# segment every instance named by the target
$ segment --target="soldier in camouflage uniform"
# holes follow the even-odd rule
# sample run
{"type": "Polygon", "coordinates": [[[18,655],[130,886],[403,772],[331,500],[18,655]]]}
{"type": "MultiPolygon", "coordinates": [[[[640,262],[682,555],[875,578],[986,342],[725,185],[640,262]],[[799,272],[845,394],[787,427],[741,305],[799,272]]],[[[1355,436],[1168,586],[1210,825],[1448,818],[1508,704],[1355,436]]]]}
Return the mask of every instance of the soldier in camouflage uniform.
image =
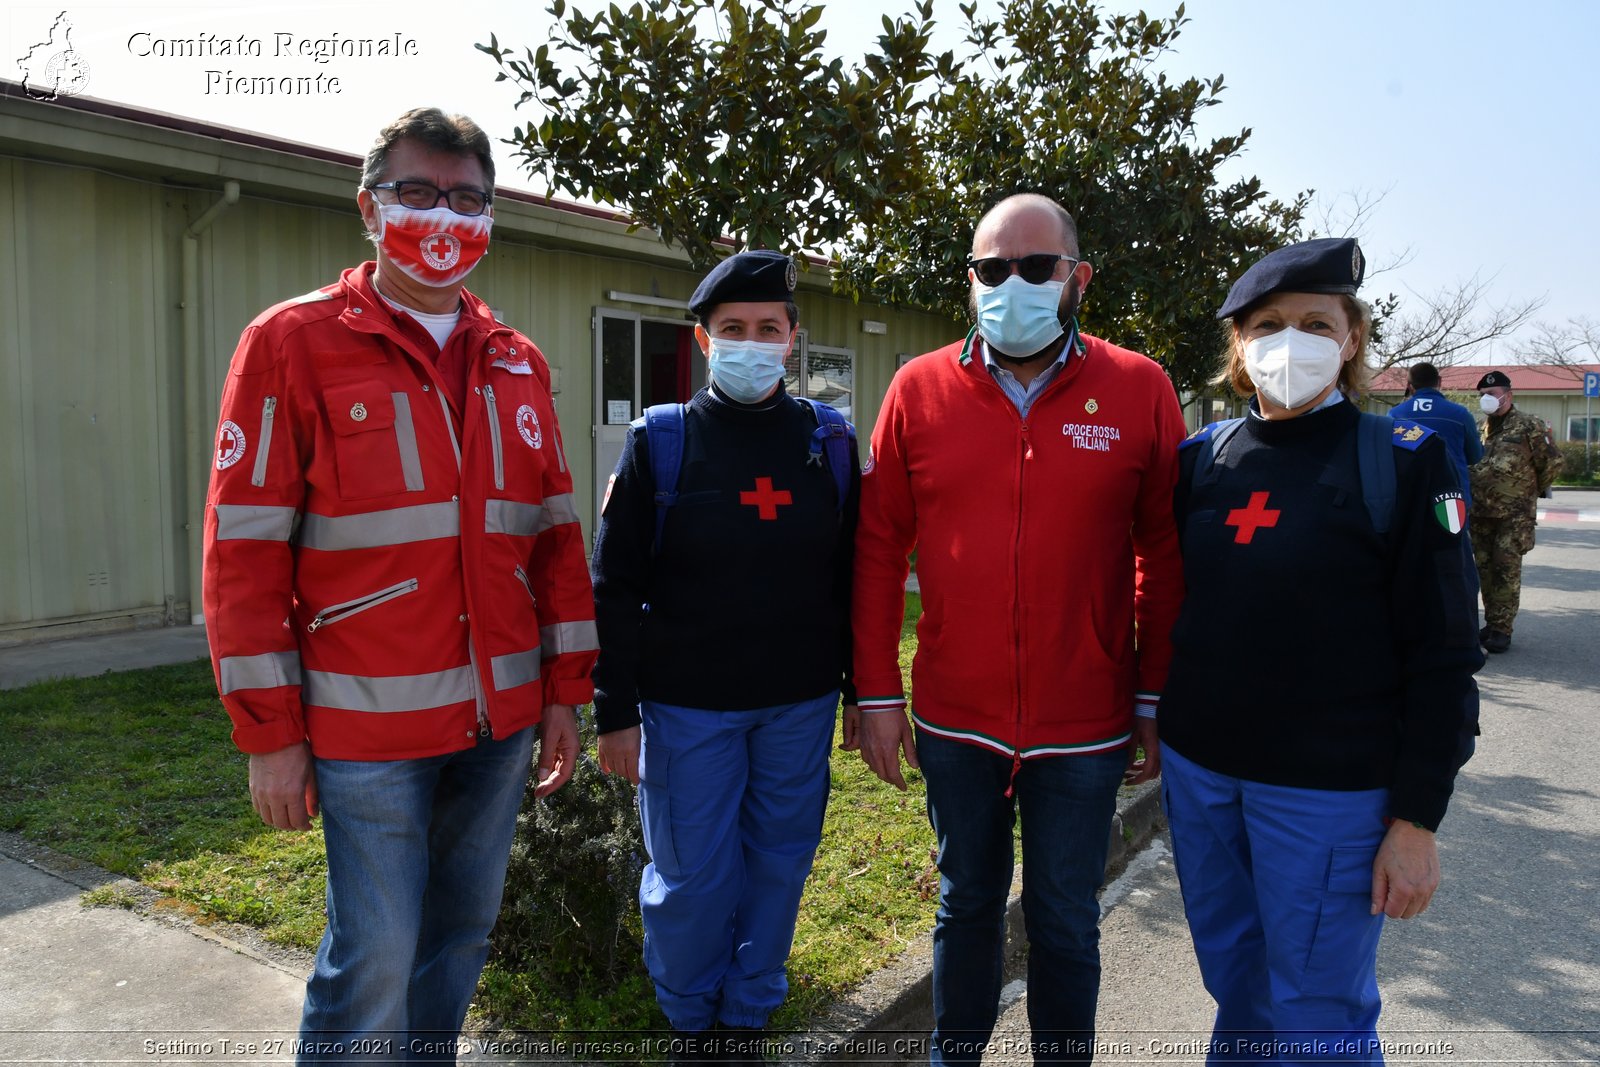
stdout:
{"type": "Polygon", "coordinates": [[[1561,466],[1562,458],[1552,441],[1549,427],[1542,419],[1513,408],[1511,380],[1500,371],[1491,371],[1479,380],[1480,406],[1487,416],[1483,427],[1484,457],[1470,467],[1471,508],[1469,531],[1481,583],[1486,625],[1480,631],[1480,641],[1489,652],[1507,652],[1520,597],[1522,558],[1534,545],[1536,501],[1551,485],[1561,466]]]}

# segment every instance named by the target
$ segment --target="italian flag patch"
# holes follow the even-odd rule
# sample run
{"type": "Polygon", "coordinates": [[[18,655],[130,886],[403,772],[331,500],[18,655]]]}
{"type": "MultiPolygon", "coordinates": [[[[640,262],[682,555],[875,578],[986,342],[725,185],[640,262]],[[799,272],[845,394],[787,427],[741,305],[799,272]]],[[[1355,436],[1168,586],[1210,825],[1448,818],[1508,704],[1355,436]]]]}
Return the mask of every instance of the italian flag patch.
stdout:
{"type": "Polygon", "coordinates": [[[1452,534],[1460,533],[1466,526],[1466,506],[1461,493],[1457,491],[1450,491],[1439,495],[1434,499],[1433,506],[1436,519],[1445,530],[1452,534]]]}

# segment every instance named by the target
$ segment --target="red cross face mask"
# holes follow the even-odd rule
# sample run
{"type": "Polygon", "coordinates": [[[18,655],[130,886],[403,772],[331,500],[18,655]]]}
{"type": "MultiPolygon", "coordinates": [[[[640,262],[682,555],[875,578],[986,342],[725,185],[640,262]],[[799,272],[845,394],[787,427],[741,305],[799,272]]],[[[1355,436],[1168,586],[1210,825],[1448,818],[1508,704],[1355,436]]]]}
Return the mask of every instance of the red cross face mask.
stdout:
{"type": "Polygon", "coordinates": [[[487,249],[492,221],[491,215],[463,216],[443,206],[428,210],[416,210],[400,204],[378,204],[379,230],[377,236],[379,245],[396,266],[415,281],[431,287],[447,287],[461,282],[479,262],[487,249]]]}

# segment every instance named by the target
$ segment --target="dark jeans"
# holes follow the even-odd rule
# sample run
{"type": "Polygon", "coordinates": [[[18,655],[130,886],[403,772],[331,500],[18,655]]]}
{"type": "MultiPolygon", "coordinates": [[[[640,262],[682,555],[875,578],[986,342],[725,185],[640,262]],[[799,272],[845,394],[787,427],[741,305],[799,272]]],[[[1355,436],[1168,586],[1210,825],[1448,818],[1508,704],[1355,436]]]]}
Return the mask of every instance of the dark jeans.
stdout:
{"type": "Polygon", "coordinates": [[[917,750],[926,782],[929,816],[938,841],[941,894],[934,937],[934,1027],[931,1064],[978,1064],[995,1026],[1001,989],[1005,907],[1013,872],[1013,829],[1020,807],[1024,864],[1022,901],[1028,942],[1027,1002],[1035,1063],[1087,1063],[1091,1060],[1100,972],[1097,890],[1103,879],[1116,794],[1126,762],[1126,749],[1025,760],[1012,781],[1012,758],[982,747],[937,736],[918,727],[917,750]]]}

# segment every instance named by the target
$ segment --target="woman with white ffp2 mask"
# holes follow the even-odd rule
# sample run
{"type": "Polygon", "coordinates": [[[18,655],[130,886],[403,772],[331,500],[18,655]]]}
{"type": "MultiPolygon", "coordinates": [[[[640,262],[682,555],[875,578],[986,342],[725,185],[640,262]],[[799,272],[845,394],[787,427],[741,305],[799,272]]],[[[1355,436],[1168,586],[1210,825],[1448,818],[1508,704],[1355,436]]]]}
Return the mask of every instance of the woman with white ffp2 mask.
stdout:
{"type": "Polygon", "coordinates": [[[1224,381],[1252,401],[1248,417],[1202,429],[1182,447],[1174,508],[1182,546],[1186,597],[1172,634],[1173,658],[1157,714],[1165,804],[1187,919],[1206,988],[1217,1001],[1215,1046],[1262,1035],[1288,1041],[1312,1032],[1330,1046],[1354,1050],[1347,1062],[1378,1067],[1376,954],[1384,918],[1409,919],[1426,909],[1441,878],[1435,838],[1476,719],[1476,606],[1463,530],[1467,507],[1442,438],[1418,424],[1361,413],[1352,402],[1362,383],[1371,312],[1355,296],[1364,266],[1355,240],[1323,238],[1273,251],[1233,285],[1219,317],[1231,319],[1232,339],[1224,381]]]}

